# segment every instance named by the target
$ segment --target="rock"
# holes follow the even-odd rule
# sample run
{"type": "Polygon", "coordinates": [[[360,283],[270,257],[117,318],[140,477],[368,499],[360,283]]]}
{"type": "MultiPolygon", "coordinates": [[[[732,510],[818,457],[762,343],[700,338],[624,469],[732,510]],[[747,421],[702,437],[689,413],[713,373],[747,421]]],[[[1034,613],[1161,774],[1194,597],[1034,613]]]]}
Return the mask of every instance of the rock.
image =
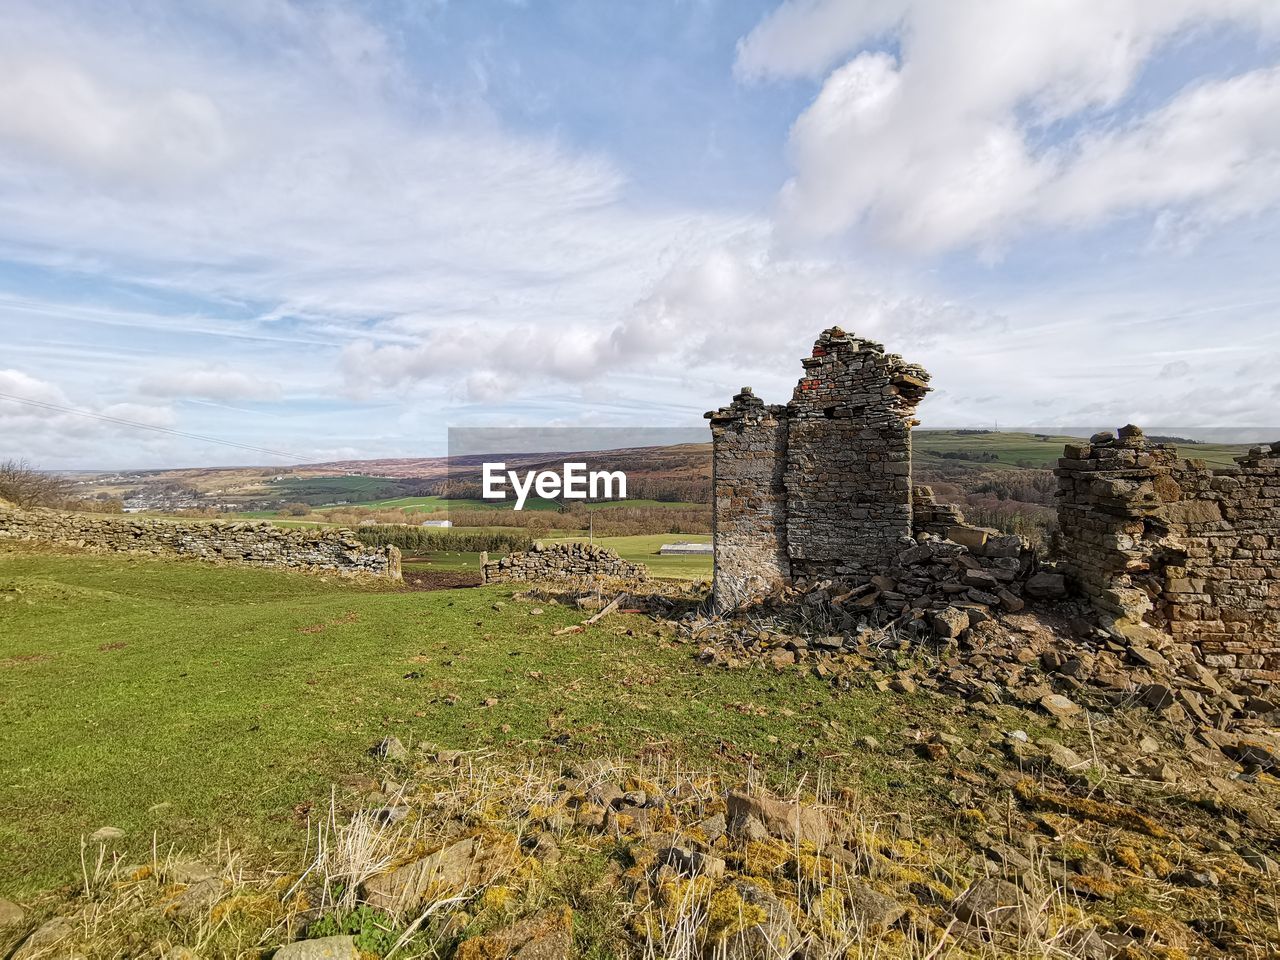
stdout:
{"type": "Polygon", "coordinates": [[[364,883],[363,900],[375,908],[399,915],[414,910],[429,896],[438,897],[455,895],[483,880],[492,854],[488,848],[481,850],[475,838],[469,837],[448,844],[433,852],[374,877],[364,883]]]}
{"type": "Polygon", "coordinates": [[[1061,936],[1061,940],[1064,946],[1068,948],[1070,956],[1077,957],[1081,960],[1110,960],[1119,952],[1093,928],[1083,929],[1066,930],[1061,936]]]}
{"type": "Polygon", "coordinates": [[[545,865],[551,865],[557,863],[561,859],[562,855],[554,834],[548,831],[541,831],[532,838],[532,842],[527,844],[530,854],[537,860],[545,865]]]}
{"type": "Polygon", "coordinates": [[[785,905],[769,890],[755,884],[743,882],[734,887],[745,904],[759,908],[765,914],[762,921],[732,933],[716,951],[716,955],[724,960],[774,960],[792,956],[801,944],[803,936],[785,905]]]}
{"type": "Polygon", "coordinates": [[[831,833],[827,815],[821,810],[795,802],[781,801],[765,796],[752,796],[742,790],[730,790],[726,796],[727,816],[732,831],[739,822],[752,818],[758,821],[770,835],[788,841],[810,841],[820,846],[826,843],[831,833]]]}
{"type": "Polygon", "coordinates": [[[189,948],[185,946],[176,946],[165,951],[161,956],[161,960],[200,960],[199,955],[189,948]]]}
{"type": "Polygon", "coordinates": [[[903,694],[914,694],[917,690],[917,686],[914,680],[906,673],[901,673],[889,683],[889,688],[894,691],[903,694]]]}
{"type": "Polygon", "coordinates": [[[89,842],[104,844],[117,840],[123,839],[126,835],[125,830],[110,826],[103,826],[94,831],[89,837],[89,842]]]}
{"type": "Polygon", "coordinates": [[[408,751],[400,740],[393,736],[386,736],[371,749],[372,755],[389,760],[404,760],[408,755],[408,751]]]}
{"type": "Polygon", "coordinates": [[[964,922],[986,931],[1011,933],[1022,936],[1039,931],[1043,926],[1043,919],[1030,909],[1028,895],[1018,887],[1008,881],[992,878],[975,881],[954,903],[952,909],[956,916],[964,922]]]}
{"type": "Polygon", "coordinates": [[[1052,769],[1060,775],[1071,776],[1080,776],[1087,770],[1088,764],[1072,750],[1064,745],[1048,741],[1042,741],[1041,746],[1052,769]]]}
{"type": "Polygon", "coordinates": [[[1080,706],[1065,696],[1058,694],[1047,694],[1040,699],[1039,703],[1042,708],[1053,716],[1060,719],[1072,717],[1080,712],[1080,706]]]}
{"type": "Polygon", "coordinates": [[[892,898],[880,893],[862,881],[855,879],[849,882],[848,899],[850,915],[862,933],[881,933],[894,924],[906,914],[907,908],[892,898]]]}
{"type": "Polygon", "coordinates": [[[274,955],[273,960],[359,960],[360,953],[356,946],[354,936],[331,936],[287,944],[279,949],[274,955]]]}
{"type": "Polygon", "coordinates": [[[1031,597],[1042,600],[1058,600],[1065,599],[1067,595],[1065,580],[1063,575],[1041,571],[1031,576],[1025,583],[1024,590],[1031,597]]]}
{"type": "Polygon", "coordinates": [[[166,878],[170,883],[193,884],[213,879],[217,879],[220,875],[218,871],[202,863],[193,861],[177,861],[167,866],[163,871],[166,878]]]}
{"type": "Polygon", "coordinates": [[[717,814],[696,824],[695,828],[700,831],[708,844],[713,844],[726,834],[727,828],[727,820],[723,814],[717,814]]]}
{"type": "Polygon", "coordinates": [[[1022,610],[1025,606],[1025,602],[1020,598],[1007,589],[1001,588],[996,591],[1001,607],[1007,612],[1017,612],[1022,610]]]}
{"type": "Polygon", "coordinates": [[[573,914],[569,907],[550,909],[482,936],[469,939],[459,945],[453,955],[454,960],[492,960],[496,958],[509,958],[513,960],[569,960],[573,952],[573,914]]]}
{"type": "Polygon", "coordinates": [[[946,639],[953,639],[959,637],[970,625],[970,619],[967,612],[955,607],[948,607],[934,614],[931,623],[935,636],[946,639]]]}
{"type": "Polygon", "coordinates": [[[946,530],[946,539],[974,550],[981,548],[985,545],[989,537],[998,532],[997,531],[985,528],[974,527],[965,525],[953,525],[946,530]]]}
{"type": "Polygon", "coordinates": [[[16,904],[0,897],[0,929],[22,925],[26,915],[24,910],[16,904]]]}
{"type": "Polygon", "coordinates": [[[66,917],[55,917],[36,929],[18,948],[12,955],[10,960],[33,960],[38,957],[54,957],[65,958],[69,956],[82,956],[72,943],[77,927],[66,917]],[[52,952],[54,948],[58,948],[56,953],[52,952]]]}
{"type": "Polygon", "coordinates": [[[1259,767],[1265,770],[1273,770],[1280,767],[1280,738],[1266,736],[1259,734],[1244,734],[1213,729],[1203,731],[1202,735],[1221,751],[1240,763],[1259,767]]]}
{"type": "Polygon", "coordinates": [[[198,916],[212,907],[221,898],[224,887],[222,880],[217,877],[212,877],[189,884],[165,905],[165,914],[179,918],[189,918],[198,916]]]}
{"type": "Polygon", "coordinates": [[[670,865],[682,874],[691,875],[705,874],[713,879],[720,879],[725,875],[726,863],[723,859],[706,854],[688,847],[668,846],[658,849],[657,860],[659,864],[670,865]]]}

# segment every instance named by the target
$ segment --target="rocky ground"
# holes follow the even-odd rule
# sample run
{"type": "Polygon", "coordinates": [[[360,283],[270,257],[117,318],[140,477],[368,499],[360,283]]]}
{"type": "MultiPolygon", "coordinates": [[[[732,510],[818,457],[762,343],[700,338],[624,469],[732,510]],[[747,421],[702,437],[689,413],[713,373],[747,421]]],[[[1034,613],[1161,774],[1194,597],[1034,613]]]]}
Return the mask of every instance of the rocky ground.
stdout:
{"type": "Polygon", "coordinates": [[[796,769],[686,769],[674,758],[606,760],[577,745],[543,744],[524,765],[494,755],[445,751],[388,738],[373,746],[377,776],[343,779],[326,816],[312,818],[312,857],[288,870],[253,869],[224,849],[197,860],[157,851],[144,863],[115,857],[121,839],[108,828],[87,839],[81,887],[34,904],[0,903],[0,954],[16,958],[273,956],[286,960],[373,956],[548,960],[572,957],[700,958],[1079,957],[1093,958],[1266,957],[1280,955],[1280,748],[1277,705],[1265,691],[1215,678],[1161,634],[1135,625],[1099,623],[1064,595],[1051,570],[974,562],[966,547],[925,539],[871,590],[830,583],[781,594],[727,619],[707,617],[697,590],[652,584],[626,592],[569,593],[536,588],[515,597],[517,604],[573,603],[595,618],[619,610],[646,610],[710,684],[721,670],[810,670],[830,681],[834,696],[910,695],[919,709],[888,738],[859,737],[854,748],[891,771],[881,784],[858,781],[839,767],[797,762],[796,769]],[[1015,573],[992,584],[971,575],[995,569],[1015,573]]]}

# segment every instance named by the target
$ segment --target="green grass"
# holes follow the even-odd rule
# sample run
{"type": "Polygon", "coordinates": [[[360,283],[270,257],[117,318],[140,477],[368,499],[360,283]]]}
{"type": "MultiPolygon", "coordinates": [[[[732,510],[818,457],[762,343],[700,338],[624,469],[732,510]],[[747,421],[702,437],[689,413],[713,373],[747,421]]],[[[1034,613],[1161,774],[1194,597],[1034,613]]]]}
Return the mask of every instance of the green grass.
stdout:
{"type": "MultiPolygon", "coordinates": [[[[1055,467],[1066,443],[1079,443],[1081,438],[1057,435],[1002,432],[998,433],[966,433],[950,430],[926,430],[912,431],[913,452],[918,463],[970,463],[974,461],[958,461],[941,458],[937,455],[946,452],[992,453],[997,457],[997,462],[979,463],[975,465],[990,467],[1029,467],[1048,469],[1055,467]]],[[[1233,457],[1245,452],[1248,446],[1217,444],[1175,444],[1181,456],[1206,460],[1211,466],[1234,466],[1233,457]]]]}
{"type": "Polygon", "coordinates": [[[299,811],[324,805],[336,776],[372,768],[365,750],[385,734],[459,750],[482,747],[520,755],[564,732],[582,749],[630,754],[656,748],[692,762],[741,763],[748,754],[779,771],[814,763],[817,752],[847,754],[863,732],[882,737],[889,723],[885,697],[836,695],[826,683],[801,671],[707,671],[692,659],[693,647],[664,642],[653,623],[638,616],[615,616],[582,634],[553,635],[584,616],[574,609],[546,604],[540,617],[500,587],[426,593],[362,586],[335,578],[114,555],[68,555],[12,549],[0,552],[0,855],[0,895],[22,896],[75,880],[81,836],[105,824],[128,831],[124,855],[144,860],[153,836],[197,851],[221,835],[261,856],[297,849],[305,839],[299,811]],[[756,704],[765,715],[736,708],[756,704]]]}

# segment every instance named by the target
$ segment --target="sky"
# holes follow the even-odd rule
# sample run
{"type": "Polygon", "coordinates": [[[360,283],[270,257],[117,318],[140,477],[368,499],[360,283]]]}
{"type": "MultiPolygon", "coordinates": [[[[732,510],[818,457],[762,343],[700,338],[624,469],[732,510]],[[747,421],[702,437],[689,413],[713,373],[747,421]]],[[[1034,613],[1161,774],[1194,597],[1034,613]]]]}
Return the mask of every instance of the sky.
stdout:
{"type": "Polygon", "coordinates": [[[1077,428],[1139,424],[1184,430],[1233,428],[1280,440],[1280,4],[1270,0],[931,0],[386,0],[379,2],[4,0],[0,28],[0,454],[52,469],[110,469],[441,455],[449,427],[576,426],[694,427],[745,384],[769,402],[786,402],[817,333],[836,323],[927,367],[935,390],[919,408],[924,427],[1077,428]]]}

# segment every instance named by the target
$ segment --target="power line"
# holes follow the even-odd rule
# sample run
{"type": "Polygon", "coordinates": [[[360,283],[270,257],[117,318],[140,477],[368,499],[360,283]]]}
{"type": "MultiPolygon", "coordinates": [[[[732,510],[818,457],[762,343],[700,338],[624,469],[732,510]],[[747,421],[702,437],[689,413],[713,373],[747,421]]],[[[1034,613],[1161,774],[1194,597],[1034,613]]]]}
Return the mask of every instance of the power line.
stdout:
{"type": "Polygon", "coordinates": [[[306,459],[295,454],[219,438],[206,436],[156,425],[65,406],[35,399],[0,393],[0,398],[31,406],[129,427],[153,431],[177,437],[226,446],[286,459],[293,464],[319,463],[320,461],[306,459]]]}

